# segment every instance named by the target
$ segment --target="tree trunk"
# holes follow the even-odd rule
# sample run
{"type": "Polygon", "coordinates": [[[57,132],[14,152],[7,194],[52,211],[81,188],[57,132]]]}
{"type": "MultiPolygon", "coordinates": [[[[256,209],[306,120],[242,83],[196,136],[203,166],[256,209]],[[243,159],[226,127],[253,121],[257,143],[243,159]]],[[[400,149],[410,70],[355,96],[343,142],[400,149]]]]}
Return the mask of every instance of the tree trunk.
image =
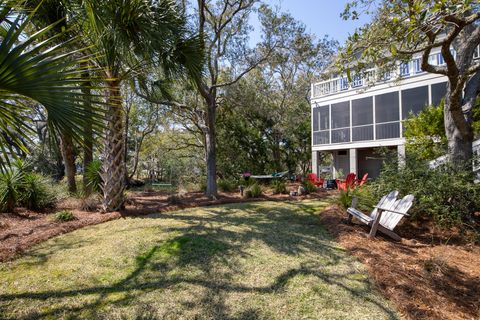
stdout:
{"type": "Polygon", "coordinates": [[[447,96],[444,108],[444,119],[446,136],[448,141],[448,156],[451,162],[459,166],[463,166],[467,169],[471,169],[472,149],[472,144],[474,136],[472,125],[471,112],[465,112],[462,110],[468,110],[468,101],[467,97],[463,98],[459,95],[455,96],[452,92],[449,85],[447,92],[447,96]]]}
{"type": "Polygon", "coordinates": [[[207,127],[205,131],[205,151],[207,170],[207,184],[206,195],[210,197],[217,197],[216,168],[216,133],[215,128],[216,106],[214,99],[213,101],[209,103],[207,107],[206,118],[206,125],[207,127]]]}
{"type": "Polygon", "coordinates": [[[61,151],[65,167],[65,171],[67,179],[68,193],[76,193],[77,191],[76,183],[75,178],[76,171],[75,162],[75,158],[73,142],[71,136],[66,135],[62,133],[61,140],[61,151]]]}
{"type": "Polygon", "coordinates": [[[130,108],[128,107],[126,108],[125,117],[124,140],[124,156],[125,162],[124,160],[125,171],[124,169],[125,175],[125,184],[129,186],[130,181],[128,171],[127,165],[128,157],[128,138],[129,140],[128,133],[129,128],[130,122],[129,124],[130,116],[130,108]]]}
{"type": "MultiPolygon", "coordinates": [[[[81,88],[84,99],[83,104],[86,118],[87,116],[89,121],[86,122],[84,127],[83,148],[83,168],[84,172],[83,179],[83,188],[86,196],[92,193],[92,188],[89,184],[85,172],[87,168],[93,160],[93,140],[92,117],[92,110],[90,94],[91,94],[91,89],[90,91],[91,83],[86,81],[81,88]]],[[[81,76],[85,78],[89,77],[89,73],[85,73],[81,76]]]]}
{"type": "Polygon", "coordinates": [[[106,134],[105,141],[102,177],[104,183],[103,188],[103,201],[102,208],[104,212],[108,212],[118,210],[122,208],[124,203],[125,175],[124,130],[124,119],[120,89],[120,81],[108,81],[108,97],[107,101],[109,110],[107,116],[106,134]]]}

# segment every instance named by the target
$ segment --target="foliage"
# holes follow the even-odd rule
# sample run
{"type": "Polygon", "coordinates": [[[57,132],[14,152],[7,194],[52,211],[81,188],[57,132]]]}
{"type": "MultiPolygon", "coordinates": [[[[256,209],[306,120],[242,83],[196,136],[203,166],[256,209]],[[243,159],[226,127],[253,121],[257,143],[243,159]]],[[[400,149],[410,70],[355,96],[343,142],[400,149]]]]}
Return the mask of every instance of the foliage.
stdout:
{"type": "MultiPolygon", "coordinates": [[[[0,21],[2,37],[0,45],[0,102],[1,115],[0,120],[0,126],[2,133],[0,137],[0,143],[3,147],[0,153],[0,169],[4,169],[8,166],[10,157],[18,155],[13,149],[19,149],[28,154],[29,149],[27,144],[32,142],[29,135],[33,132],[31,118],[27,115],[32,109],[34,102],[38,102],[44,107],[48,117],[47,126],[54,131],[60,131],[68,134],[79,140],[87,118],[99,126],[101,117],[101,109],[94,104],[87,117],[80,102],[84,100],[82,94],[77,88],[83,83],[82,74],[87,68],[79,66],[84,60],[81,49],[72,49],[72,44],[79,39],[72,38],[66,41],[61,41],[61,33],[50,37],[50,32],[57,26],[58,22],[32,32],[27,32],[36,29],[32,23],[32,17],[36,14],[35,10],[27,16],[20,8],[23,1],[10,1],[0,7],[0,21]]],[[[95,96],[91,96],[93,102],[97,101],[95,96]]]]}
{"type": "MultiPolygon", "coordinates": [[[[195,140],[187,130],[176,130],[166,125],[154,133],[145,137],[139,156],[139,161],[137,175],[138,178],[159,181],[170,182],[174,185],[185,186],[195,184],[201,187],[206,184],[205,180],[202,176],[204,172],[204,164],[201,153],[199,149],[191,146],[195,140]],[[182,147],[182,141],[189,145],[188,147],[182,147]]],[[[205,189],[199,188],[204,191],[205,189]]]]}
{"type": "Polygon", "coordinates": [[[218,187],[220,191],[225,192],[233,192],[237,190],[237,185],[238,185],[237,181],[236,181],[232,179],[222,179],[218,180],[218,187]]]}
{"type": "Polygon", "coordinates": [[[288,14],[278,14],[266,6],[262,6],[260,10],[261,22],[265,29],[275,35],[281,43],[261,65],[261,67],[251,71],[235,84],[226,88],[225,98],[218,112],[218,169],[225,175],[248,171],[257,174],[263,174],[284,171],[307,173],[310,156],[310,105],[307,99],[311,83],[329,62],[338,45],[328,37],[317,39],[307,31],[304,25],[288,14]]]}
{"type": "Polygon", "coordinates": [[[336,200],[336,203],[345,209],[352,206],[352,200],[354,197],[357,198],[357,206],[356,208],[362,211],[366,212],[370,212],[375,204],[378,203],[378,199],[376,200],[371,188],[369,185],[363,185],[365,186],[358,187],[354,189],[340,190],[339,196],[336,200]]]}
{"type": "Polygon", "coordinates": [[[19,200],[20,204],[31,210],[41,210],[54,207],[58,200],[62,196],[62,192],[59,189],[59,187],[54,187],[51,180],[40,174],[29,172],[23,174],[23,180],[19,192],[20,195],[19,200]]]}
{"type": "MultiPolygon", "coordinates": [[[[445,134],[444,117],[444,101],[442,101],[439,106],[429,106],[424,109],[417,115],[410,114],[404,124],[404,136],[407,140],[406,147],[407,153],[415,153],[416,157],[423,160],[432,160],[447,153],[447,139],[445,134]]],[[[473,111],[472,117],[474,132],[476,136],[480,136],[480,98],[479,98],[473,111]]]]}
{"type": "Polygon", "coordinates": [[[401,196],[412,193],[415,197],[415,201],[410,213],[414,217],[430,217],[442,225],[461,224],[470,220],[474,212],[480,210],[480,184],[473,184],[472,172],[464,167],[448,163],[436,169],[429,169],[428,162],[413,156],[407,157],[405,166],[399,168],[395,155],[385,162],[380,176],[372,185],[374,195],[377,199],[393,190],[398,190],[401,196]]]}
{"type": "Polygon", "coordinates": [[[404,123],[404,135],[407,140],[406,149],[408,153],[414,153],[419,159],[428,160],[432,160],[446,153],[447,142],[445,134],[444,123],[444,114],[443,110],[444,106],[444,101],[438,107],[430,106],[426,108],[416,116],[411,113],[404,123]]]}
{"type": "Polygon", "coordinates": [[[261,184],[255,183],[254,184],[248,187],[245,191],[245,197],[248,198],[257,198],[261,196],[263,192],[261,184]]]}
{"type": "Polygon", "coordinates": [[[302,185],[307,193],[313,193],[317,191],[317,188],[314,183],[310,181],[305,179],[306,180],[302,181],[302,185]]]}
{"type": "Polygon", "coordinates": [[[56,221],[63,222],[71,221],[76,219],[76,218],[72,212],[68,210],[64,210],[56,213],[55,214],[54,218],[56,221]]]}
{"type": "Polygon", "coordinates": [[[0,205],[2,211],[13,212],[14,209],[20,197],[20,190],[23,184],[24,172],[16,168],[11,168],[7,170],[0,174],[0,205]]]}
{"type": "Polygon", "coordinates": [[[287,193],[287,191],[286,182],[282,179],[276,179],[271,182],[271,186],[274,194],[283,194],[287,193]]]}
{"type": "Polygon", "coordinates": [[[89,164],[85,170],[84,174],[87,182],[87,185],[94,191],[100,193],[102,190],[102,179],[101,175],[102,167],[102,162],[99,160],[94,160],[89,164]]]}
{"type": "Polygon", "coordinates": [[[10,167],[0,174],[0,208],[4,211],[12,212],[16,206],[24,206],[31,210],[41,210],[54,207],[56,203],[61,197],[65,195],[64,192],[59,185],[54,185],[50,179],[40,174],[29,171],[29,167],[20,161],[16,161],[14,166],[10,167]]]}

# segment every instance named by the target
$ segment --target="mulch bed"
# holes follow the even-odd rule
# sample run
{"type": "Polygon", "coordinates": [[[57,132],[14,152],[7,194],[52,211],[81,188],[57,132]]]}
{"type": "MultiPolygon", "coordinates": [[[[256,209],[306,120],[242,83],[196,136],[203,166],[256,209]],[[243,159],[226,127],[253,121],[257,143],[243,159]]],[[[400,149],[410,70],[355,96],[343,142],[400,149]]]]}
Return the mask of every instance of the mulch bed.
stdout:
{"type": "MultiPolygon", "coordinates": [[[[161,212],[172,211],[184,208],[251,201],[278,201],[323,198],[329,194],[326,190],[304,196],[291,197],[287,195],[264,195],[260,198],[250,199],[243,199],[238,192],[232,193],[220,193],[216,199],[210,199],[201,192],[191,192],[178,196],[178,193],[172,200],[172,193],[167,191],[154,191],[152,192],[130,192],[127,200],[125,209],[118,212],[103,213],[82,211],[77,208],[81,207],[80,200],[70,198],[59,204],[55,211],[42,213],[30,211],[20,208],[14,213],[0,213],[0,262],[12,259],[21,254],[34,245],[61,234],[67,233],[86,226],[98,224],[111,220],[131,216],[138,216],[161,212]],[[59,222],[55,221],[53,213],[61,210],[70,210],[74,215],[76,219],[68,222],[59,222]]],[[[297,186],[292,184],[290,188],[297,186]]]]}
{"type": "Polygon", "coordinates": [[[394,303],[397,309],[406,319],[480,319],[480,246],[470,243],[456,230],[436,230],[433,225],[427,221],[406,221],[394,230],[403,238],[401,242],[395,242],[388,238],[380,236],[372,240],[367,238],[369,227],[359,224],[345,225],[346,213],[334,205],[321,214],[321,221],[336,238],[342,246],[366,265],[375,284],[378,288],[388,299],[394,303]]]}

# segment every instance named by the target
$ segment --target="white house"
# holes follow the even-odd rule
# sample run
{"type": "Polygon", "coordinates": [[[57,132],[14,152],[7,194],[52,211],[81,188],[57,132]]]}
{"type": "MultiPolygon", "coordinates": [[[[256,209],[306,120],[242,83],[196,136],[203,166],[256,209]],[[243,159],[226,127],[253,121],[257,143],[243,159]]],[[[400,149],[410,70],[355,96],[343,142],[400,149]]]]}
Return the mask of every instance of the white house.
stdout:
{"type": "MultiPolygon", "coordinates": [[[[379,175],[381,167],[381,161],[375,153],[376,148],[385,147],[397,150],[400,157],[405,154],[402,120],[406,119],[410,112],[417,113],[428,105],[437,105],[445,95],[447,80],[445,76],[423,72],[421,68],[421,58],[416,58],[406,63],[399,64],[397,70],[379,75],[376,69],[367,70],[363,74],[353,75],[350,83],[346,76],[342,76],[312,84],[311,93],[312,161],[312,171],[318,174],[320,169],[319,152],[330,152],[333,156],[333,171],[334,177],[339,169],[344,173],[353,172],[360,176],[367,172],[373,178],[379,175]]],[[[430,63],[438,65],[444,64],[443,58],[440,52],[431,51],[430,63]]],[[[480,56],[480,47],[478,46],[474,56],[477,60],[480,56]]]]}

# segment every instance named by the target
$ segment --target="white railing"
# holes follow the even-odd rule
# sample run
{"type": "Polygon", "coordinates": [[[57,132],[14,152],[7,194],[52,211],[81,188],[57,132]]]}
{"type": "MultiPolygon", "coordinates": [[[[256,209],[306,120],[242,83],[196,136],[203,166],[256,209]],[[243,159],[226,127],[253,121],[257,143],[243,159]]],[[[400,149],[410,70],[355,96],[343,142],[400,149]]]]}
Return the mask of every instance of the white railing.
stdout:
{"type": "Polygon", "coordinates": [[[353,89],[357,89],[371,85],[378,82],[383,82],[391,80],[391,72],[387,72],[381,76],[377,76],[377,72],[376,69],[370,69],[360,74],[356,74],[351,77],[351,81],[348,81],[348,77],[339,77],[320,82],[313,84],[312,89],[312,97],[314,98],[327,95],[350,90],[353,89]]]}
{"type": "MultiPolygon", "coordinates": [[[[351,76],[351,81],[349,82],[347,77],[345,76],[335,78],[312,84],[312,98],[316,98],[328,95],[351,90],[357,90],[360,88],[375,84],[376,83],[383,83],[400,78],[406,78],[426,73],[419,69],[421,63],[419,58],[416,58],[411,61],[399,64],[395,71],[388,71],[379,75],[377,69],[369,69],[362,73],[351,76]]],[[[429,63],[436,65],[443,65],[444,63],[441,53],[435,53],[429,56],[429,63]]],[[[474,54],[474,60],[480,59],[480,46],[478,46],[474,54]]]]}

